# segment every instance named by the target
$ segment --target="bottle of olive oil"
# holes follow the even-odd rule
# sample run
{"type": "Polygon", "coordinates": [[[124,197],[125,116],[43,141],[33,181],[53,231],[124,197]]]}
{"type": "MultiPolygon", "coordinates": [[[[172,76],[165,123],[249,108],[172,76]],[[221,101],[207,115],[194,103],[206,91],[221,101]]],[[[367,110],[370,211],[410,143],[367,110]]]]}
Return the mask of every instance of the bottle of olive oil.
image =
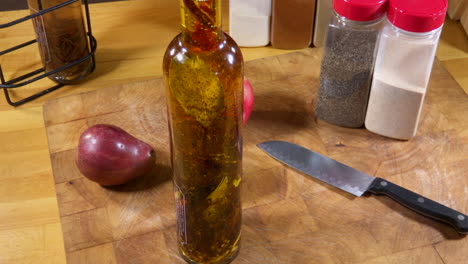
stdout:
{"type": "Polygon", "coordinates": [[[221,0],[181,0],[182,31],[168,46],[163,63],[171,141],[171,154],[177,218],[179,251],[187,263],[230,263],[239,251],[241,216],[240,188],[242,169],[242,141],[241,132],[243,101],[243,58],[240,50],[234,41],[221,30],[221,0]]]}

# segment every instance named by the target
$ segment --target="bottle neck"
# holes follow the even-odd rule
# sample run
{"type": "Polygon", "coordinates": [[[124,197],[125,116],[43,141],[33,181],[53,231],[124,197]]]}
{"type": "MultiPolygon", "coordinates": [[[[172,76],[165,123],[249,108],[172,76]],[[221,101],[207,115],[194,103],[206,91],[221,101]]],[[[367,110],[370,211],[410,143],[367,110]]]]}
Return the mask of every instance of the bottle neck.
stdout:
{"type": "Polygon", "coordinates": [[[210,50],[216,47],[221,42],[223,35],[221,28],[221,0],[181,0],[181,13],[182,35],[184,42],[189,45],[204,50],[210,50]]]}

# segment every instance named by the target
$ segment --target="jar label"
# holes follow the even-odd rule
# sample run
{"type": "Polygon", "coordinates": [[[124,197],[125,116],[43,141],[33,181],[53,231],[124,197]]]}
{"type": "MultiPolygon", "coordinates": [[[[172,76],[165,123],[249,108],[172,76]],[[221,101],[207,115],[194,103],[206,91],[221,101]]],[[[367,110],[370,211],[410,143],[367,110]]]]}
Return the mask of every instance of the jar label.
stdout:
{"type": "Polygon", "coordinates": [[[174,183],[175,199],[176,209],[177,223],[178,231],[178,235],[180,243],[185,244],[187,243],[187,239],[186,224],[187,221],[186,216],[186,203],[185,196],[182,192],[180,188],[174,183]]]}

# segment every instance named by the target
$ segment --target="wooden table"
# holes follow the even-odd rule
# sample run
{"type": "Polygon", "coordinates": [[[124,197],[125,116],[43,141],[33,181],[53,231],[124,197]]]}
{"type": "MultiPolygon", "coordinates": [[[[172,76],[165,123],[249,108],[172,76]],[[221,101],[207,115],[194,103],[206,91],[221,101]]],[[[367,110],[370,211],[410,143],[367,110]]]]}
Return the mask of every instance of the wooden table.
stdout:
{"type": "MultiPolygon", "coordinates": [[[[98,64],[96,71],[85,83],[71,87],[65,87],[36,101],[15,109],[7,105],[4,99],[0,99],[0,263],[65,263],[65,257],[62,234],[42,114],[42,104],[50,99],[124,83],[150,79],[161,76],[162,55],[168,43],[179,30],[178,1],[156,0],[132,0],[128,1],[90,5],[95,37],[98,39],[99,47],[96,55],[98,64]]],[[[447,21],[439,47],[437,56],[456,80],[468,91],[468,39],[458,23],[447,21]]],[[[414,248],[409,248],[390,257],[383,257],[374,263],[463,263],[468,256],[468,252],[459,250],[460,242],[454,247],[451,241],[445,241],[434,245],[430,244],[414,248]]],[[[40,67],[36,46],[17,52],[11,56],[0,58],[0,62],[9,77],[40,67]]],[[[7,30],[0,30],[0,50],[33,39],[32,25],[28,22],[7,30]]],[[[266,47],[243,49],[245,60],[251,60],[291,52],[266,47]]],[[[27,88],[21,88],[14,93],[15,98],[19,98],[50,85],[49,81],[42,81],[27,88]]],[[[28,11],[0,12],[0,24],[25,15],[28,11]]],[[[463,248],[468,248],[468,242],[465,238],[463,248]]]]}

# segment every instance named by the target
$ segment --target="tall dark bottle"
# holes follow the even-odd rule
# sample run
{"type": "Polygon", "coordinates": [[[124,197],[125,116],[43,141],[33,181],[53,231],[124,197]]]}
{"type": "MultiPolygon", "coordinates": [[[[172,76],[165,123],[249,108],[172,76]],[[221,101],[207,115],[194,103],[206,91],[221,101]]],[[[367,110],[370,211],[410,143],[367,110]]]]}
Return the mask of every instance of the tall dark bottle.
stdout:
{"type": "Polygon", "coordinates": [[[164,58],[163,67],[166,89],[168,113],[171,141],[171,154],[177,218],[179,252],[188,263],[230,263],[238,253],[239,249],[241,222],[241,209],[240,188],[242,169],[242,141],[241,132],[243,101],[243,58],[240,50],[234,41],[221,30],[221,0],[181,0],[182,31],[169,45],[164,58]]]}
{"type": "MultiPolygon", "coordinates": [[[[46,72],[52,71],[84,57],[90,52],[83,16],[81,0],[79,0],[63,7],[34,18],[33,22],[42,61],[46,72]]],[[[49,78],[59,83],[68,84],[81,80],[89,74],[92,70],[93,64],[90,58],[78,64],[49,76],[49,78]]],[[[68,0],[28,0],[28,4],[31,11],[33,13],[61,4],[68,0]]]]}

